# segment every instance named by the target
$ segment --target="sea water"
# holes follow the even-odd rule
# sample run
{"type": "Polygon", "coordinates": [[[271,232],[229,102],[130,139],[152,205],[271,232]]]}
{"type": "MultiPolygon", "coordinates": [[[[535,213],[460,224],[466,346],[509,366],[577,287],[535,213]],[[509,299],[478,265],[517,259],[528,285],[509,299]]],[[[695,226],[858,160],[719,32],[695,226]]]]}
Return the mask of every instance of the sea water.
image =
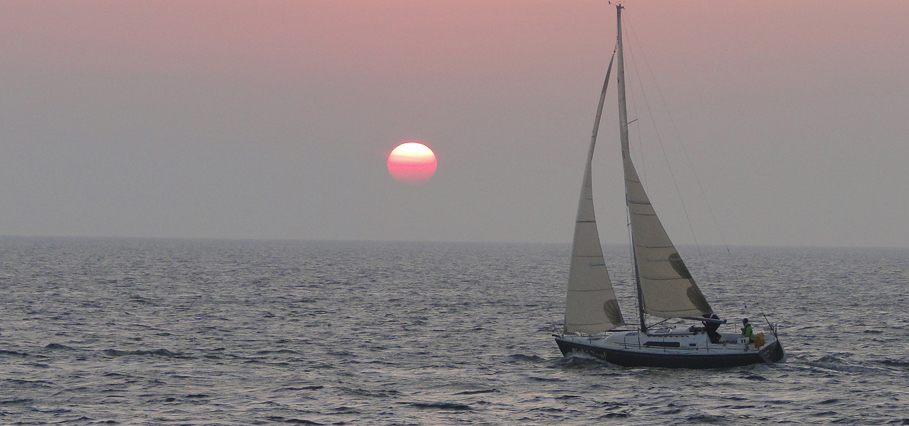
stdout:
{"type": "MultiPolygon", "coordinates": [[[[12,238],[0,238],[0,424],[598,424],[605,423],[670,424],[854,423],[871,424],[909,424],[909,303],[909,249],[728,248],[685,248],[682,254],[714,309],[729,320],[748,316],[761,332],[766,319],[777,324],[788,358],[785,363],[714,370],[626,368],[583,357],[562,357],[552,339],[552,327],[562,319],[570,249],[569,245],[12,238]]],[[[628,248],[606,247],[606,260],[627,321],[636,318],[628,248]]],[[[738,334],[738,326],[729,323],[719,330],[738,334]]]]}

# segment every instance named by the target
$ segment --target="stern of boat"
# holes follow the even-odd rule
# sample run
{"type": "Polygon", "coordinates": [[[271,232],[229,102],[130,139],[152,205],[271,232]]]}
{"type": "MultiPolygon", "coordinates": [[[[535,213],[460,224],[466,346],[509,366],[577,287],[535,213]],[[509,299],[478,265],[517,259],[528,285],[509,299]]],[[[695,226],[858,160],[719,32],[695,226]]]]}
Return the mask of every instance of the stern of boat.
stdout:
{"type": "Polygon", "coordinates": [[[783,362],[786,356],[785,352],[778,338],[774,338],[772,342],[769,343],[759,350],[759,353],[764,361],[768,363],[776,363],[783,362]]]}

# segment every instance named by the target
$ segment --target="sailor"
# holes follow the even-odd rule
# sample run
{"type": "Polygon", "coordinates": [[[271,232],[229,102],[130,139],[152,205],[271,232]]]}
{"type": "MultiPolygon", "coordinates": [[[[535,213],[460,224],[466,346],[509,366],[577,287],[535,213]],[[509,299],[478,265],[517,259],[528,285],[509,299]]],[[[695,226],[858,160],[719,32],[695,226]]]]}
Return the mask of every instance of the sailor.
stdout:
{"type": "MultiPolygon", "coordinates": [[[[711,343],[718,343],[721,336],[717,331],[718,327],[720,326],[720,322],[708,321],[704,321],[704,329],[708,335],[711,343]]],[[[712,313],[710,315],[704,314],[703,316],[710,319],[719,320],[718,314],[712,313]]]]}
{"type": "Polygon", "coordinates": [[[752,326],[747,318],[746,317],[743,321],[742,336],[745,337],[749,338],[749,342],[754,342],[754,337],[753,328],[752,326]]]}

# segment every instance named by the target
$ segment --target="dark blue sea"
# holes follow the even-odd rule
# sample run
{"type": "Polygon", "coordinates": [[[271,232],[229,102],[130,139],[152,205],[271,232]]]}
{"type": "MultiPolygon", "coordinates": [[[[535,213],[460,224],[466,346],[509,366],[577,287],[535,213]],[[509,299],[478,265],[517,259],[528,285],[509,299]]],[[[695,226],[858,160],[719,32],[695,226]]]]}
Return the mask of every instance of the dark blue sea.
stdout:
{"type": "MultiPolygon", "coordinates": [[[[0,239],[0,424],[376,424],[380,425],[437,424],[751,424],[784,423],[909,424],[909,249],[757,248],[685,248],[682,253],[713,308],[725,317],[777,321],[788,357],[785,363],[716,370],[678,370],[620,367],[591,359],[561,356],[550,334],[562,318],[570,250],[569,245],[40,238],[4,237],[0,239]]],[[[635,318],[628,248],[608,246],[605,254],[627,318],[635,318]]],[[[729,324],[720,331],[738,331],[729,324]]]]}

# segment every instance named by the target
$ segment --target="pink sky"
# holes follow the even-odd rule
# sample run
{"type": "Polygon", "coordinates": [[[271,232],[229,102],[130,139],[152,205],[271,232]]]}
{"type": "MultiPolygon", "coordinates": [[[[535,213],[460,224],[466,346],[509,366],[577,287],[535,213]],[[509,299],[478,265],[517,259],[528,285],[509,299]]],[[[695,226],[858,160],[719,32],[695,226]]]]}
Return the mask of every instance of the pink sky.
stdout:
{"type": "MultiPolygon", "coordinates": [[[[268,237],[366,239],[568,241],[576,193],[597,95],[614,40],[614,7],[603,1],[413,1],[186,1],[165,3],[147,1],[0,2],[0,109],[8,118],[0,127],[0,198],[0,234],[268,237]],[[439,171],[418,196],[397,187],[384,170],[385,157],[396,144],[413,139],[425,142],[439,155],[439,171]],[[372,219],[352,226],[360,210],[372,212],[372,219]]],[[[901,159],[909,157],[905,141],[909,91],[909,1],[720,1],[629,1],[625,12],[632,32],[626,40],[647,55],[634,59],[643,74],[649,66],[721,217],[721,225],[737,244],[909,245],[909,229],[889,212],[909,209],[897,183],[909,180],[901,159]],[[887,205],[870,213],[863,207],[883,201],[887,205]]],[[[606,203],[615,193],[609,148],[602,148],[603,215],[623,220],[620,209],[606,203]]],[[[604,233],[604,241],[624,242],[624,229],[604,233]]],[[[612,138],[614,119],[606,118],[600,134],[612,138]]]]}
{"type": "MultiPolygon", "coordinates": [[[[289,76],[294,72],[337,73],[364,69],[394,76],[423,75],[426,71],[461,76],[477,73],[516,71],[520,66],[559,66],[549,61],[583,53],[585,48],[601,47],[611,38],[612,6],[600,1],[559,2],[495,1],[424,2],[415,0],[383,2],[367,1],[312,2],[190,1],[165,6],[149,1],[11,2],[3,3],[2,58],[22,65],[118,71],[159,69],[163,72],[240,73],[279,68],[289,76]],[[603,40],[591,40],[590,35],[603,35],[603,40]]],[[[699,5],[668,1],[629,2],[633,26],[637,19],[646,39],[668,38],[706,46],[694,52],[744,47],[757,54],[826,56],[839,51],[904,49],[909,34],[903,20],[909,15],[909,4],[897,1],[855,2],[819,1],[710,2],[699,5]]],[[[664,45],[652,55],[658,58],[677,49],[664,45]]]]}

